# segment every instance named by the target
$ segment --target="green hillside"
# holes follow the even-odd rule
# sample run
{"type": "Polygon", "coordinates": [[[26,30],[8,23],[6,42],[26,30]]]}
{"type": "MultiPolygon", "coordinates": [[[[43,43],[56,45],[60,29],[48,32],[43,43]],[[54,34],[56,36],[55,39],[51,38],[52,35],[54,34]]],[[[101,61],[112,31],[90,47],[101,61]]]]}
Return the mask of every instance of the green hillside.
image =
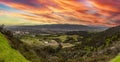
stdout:
{"type": "Polygon", "coordinates": [[[30,62],[24,58],[19,52],[12,48],[11,47],[8,42],[8,41],[4,36],[4,35],[0,33],[0,62],[30,62]]]}
{"type": "Polygon", "coordinates": [[[120,62],[120,55],[118,55],[118,56],[111,60],[111,62],[120,62]]]}

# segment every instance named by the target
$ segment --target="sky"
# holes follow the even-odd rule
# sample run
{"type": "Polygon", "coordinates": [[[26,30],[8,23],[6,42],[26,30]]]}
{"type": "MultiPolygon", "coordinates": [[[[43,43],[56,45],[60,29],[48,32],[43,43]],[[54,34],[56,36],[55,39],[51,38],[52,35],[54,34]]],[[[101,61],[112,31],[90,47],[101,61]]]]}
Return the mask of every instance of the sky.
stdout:
{"type": "Polygon", "coordinates": [[[86,25],[103,26],[113,26],[120,25],[120,0],[0,0],[0,24],[13,25],[22,25],[45,24],[73,24],[86,25]]]}

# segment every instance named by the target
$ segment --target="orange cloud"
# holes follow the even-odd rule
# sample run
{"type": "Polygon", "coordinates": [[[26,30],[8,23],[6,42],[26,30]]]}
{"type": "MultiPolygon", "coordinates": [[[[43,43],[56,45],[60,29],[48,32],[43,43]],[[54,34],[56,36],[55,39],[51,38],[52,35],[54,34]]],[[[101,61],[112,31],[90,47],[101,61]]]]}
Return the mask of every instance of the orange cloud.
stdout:
{"type": "Polygon", "coordinates": [[[91,0],[91,3],[97,8],[101,10],[103,10],[115,12],[120,12],[120,0],[91,0]]]}
{"type": "Polygon", "coordinates": [[[94,25],[104,25],[109,26],[120,25],[117,23],[112,21],[111,23],[111,20],[115,20],[116,21],[117,19],[117,22],[120,21],[120,15],[119,17],[120,13],[120,3],[119,5],[120,0],[113,0],[115,1],[111,0],[24,0],[26,1],[22,0],[18,1],[12,0],[1,0],[0,3],[4,4],[13,8],[18,9],[30,14],[17,14],[16,16],[33,21],[37,21],[42,23],[46,23],[65,24],[65,23],[72,24],[77,24],[94,25]]]}

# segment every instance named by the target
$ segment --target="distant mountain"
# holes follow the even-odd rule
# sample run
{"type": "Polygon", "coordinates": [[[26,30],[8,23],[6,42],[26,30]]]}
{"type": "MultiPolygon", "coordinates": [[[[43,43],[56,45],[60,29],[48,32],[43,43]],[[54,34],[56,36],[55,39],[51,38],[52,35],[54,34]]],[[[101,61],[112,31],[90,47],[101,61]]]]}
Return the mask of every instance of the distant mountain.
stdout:
{"type": "Polygon", "coordinates": [[[110,28],[103,32],[110,34],[118,32],[120,32],[120,26],[118,26],[110,28]]]}
{"type": "Polygon", "coordinates": [[[22,26],[14,26],[6,27],[9,29],[13,31],[26,31],[34,33],[58,33],[63,32],[76,31],[102,31],[108,28],[104,27],[96,27],[81,25],[77,25],[63,24],[53,24],[51,25],[36,25],[22,26]]]}

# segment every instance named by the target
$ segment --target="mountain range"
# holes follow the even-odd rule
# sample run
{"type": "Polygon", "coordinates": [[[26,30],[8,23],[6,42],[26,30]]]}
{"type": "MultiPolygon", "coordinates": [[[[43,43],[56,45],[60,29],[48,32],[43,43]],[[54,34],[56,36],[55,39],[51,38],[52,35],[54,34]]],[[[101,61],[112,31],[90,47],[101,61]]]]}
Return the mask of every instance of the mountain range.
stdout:
{"type": "Polygon", "coordinates": [[[77,31],[102,31],[107,29],[109,27],[101,27],[89,26],[81,25],[77,25],[63,24],[54,24],[50,25],[34,25],[20,26],[10,26],[6,28],[13,31],[23,31],[23,32],[27,31],[33,33],[59,33],[64,32],[77,31]]]}

